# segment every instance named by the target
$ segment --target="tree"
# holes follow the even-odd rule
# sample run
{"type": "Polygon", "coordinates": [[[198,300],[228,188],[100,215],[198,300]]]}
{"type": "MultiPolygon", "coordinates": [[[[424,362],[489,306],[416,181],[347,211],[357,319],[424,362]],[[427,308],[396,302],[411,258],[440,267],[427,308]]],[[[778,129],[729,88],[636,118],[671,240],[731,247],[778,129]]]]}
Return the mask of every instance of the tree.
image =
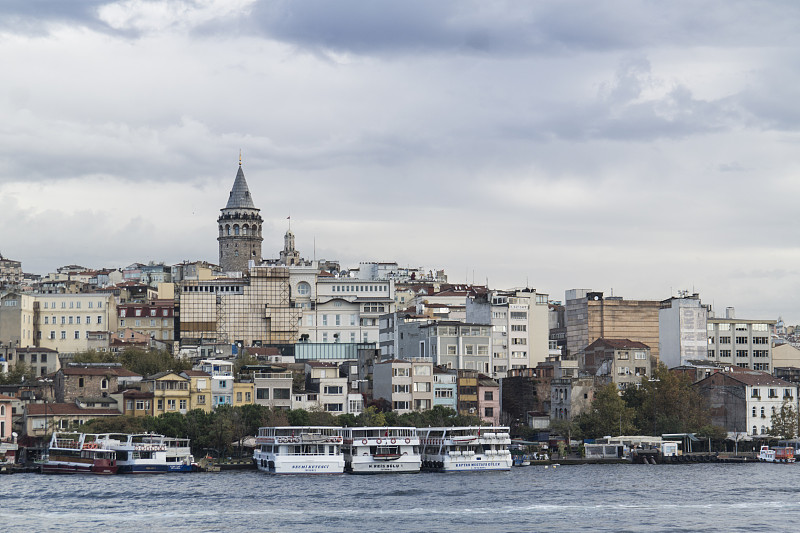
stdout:
{"type": "Polygon", "coordinates": [[[684,374],[669,371],[664,363],[659,363],[650,379],[644,378],[641,384],[641,390],[639,394],[632,393],[628,404],[636,408],[636,422],[643,433],[651,432],[654,436],[670,433],[684,433],[697,432],[701,428],[710,424],[710,416],[705,399],[692,387],[690,379],[684,374]],[[634,404],[637,400],[641,401],[638,407],[634,404]]]}
{"type": "Polygon", "coordinates": [[[7,373],[3,374],[0,374],[0,384],[17,384],[35,379],[35,373],[32,368],[25,363],[21,362],[17,362],[14,367],[9,369],[7,373]]]}
{"type": "Polygon", "coordinates": [[[634,410],[626,405],[619,393],[617,388],[612,382],[596,390],[590,410],[579,416],[577,421],[583,434],[592,437],[600,437],[610,435],[622,435],[636,433],[637,429],[634,424],[634,410]]]}
{"type": "Polygon", "coordinates": [[[771,426],[769,430],[769,435],[786,439],[791,439],[796,437],[798,432],[798,412],[789,398],[785,398],[779,411],[772,414],[771,421],[771,426]]]}

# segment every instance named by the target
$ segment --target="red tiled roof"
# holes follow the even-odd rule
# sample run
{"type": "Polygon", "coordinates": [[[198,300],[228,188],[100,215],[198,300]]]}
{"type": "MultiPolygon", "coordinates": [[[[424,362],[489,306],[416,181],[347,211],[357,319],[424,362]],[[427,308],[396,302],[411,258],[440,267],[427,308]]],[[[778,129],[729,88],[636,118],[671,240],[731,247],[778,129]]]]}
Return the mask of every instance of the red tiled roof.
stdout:
{"type": "Polygon", "coordinates": [[[0,401],[12,401],[17,399],[13,397],[0,394],[0,401]]]}
{"type": "Polygon", "coordinates": [[[119,411],[115,409],[82,409],[75,404],[59,403],[51,403],[47,404],[27,404],[26,411],[28,416],[36,416],[71,415],[100,416],[113,416],[120,415],[119,411]]]}

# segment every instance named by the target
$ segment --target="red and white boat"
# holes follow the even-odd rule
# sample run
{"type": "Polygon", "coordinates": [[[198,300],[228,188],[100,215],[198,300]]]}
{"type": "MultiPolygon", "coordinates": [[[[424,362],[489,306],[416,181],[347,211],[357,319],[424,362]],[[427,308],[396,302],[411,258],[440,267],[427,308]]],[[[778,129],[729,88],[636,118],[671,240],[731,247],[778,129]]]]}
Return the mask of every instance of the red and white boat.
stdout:
{"type": "Polygon", "coordinates": [[[116,451],[102,447],[101,443],[97,441],[97,435],[77,433],[62,433],[56,432],[52,436],[42,469],[42,473],[57,474],[117,474],[116,451]]]}
{"type": "Polygon", "coordinates": [[[784,447],[770,448],[767,446],[761,446],[758,458],[763,462],[791,463],[795,463],[794,450],[792,447],[784,447]]]}

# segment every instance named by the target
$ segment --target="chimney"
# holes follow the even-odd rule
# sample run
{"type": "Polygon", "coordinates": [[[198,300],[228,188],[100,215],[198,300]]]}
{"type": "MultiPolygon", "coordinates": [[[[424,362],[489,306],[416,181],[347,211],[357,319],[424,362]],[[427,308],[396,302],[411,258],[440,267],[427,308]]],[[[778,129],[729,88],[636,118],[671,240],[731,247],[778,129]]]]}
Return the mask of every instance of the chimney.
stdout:
{"type": "Polygon", "coordinates": [[[726,319],[734,319],[735,317],[735,308],[733,307],[726,307],[725,316],[726,319]]]}

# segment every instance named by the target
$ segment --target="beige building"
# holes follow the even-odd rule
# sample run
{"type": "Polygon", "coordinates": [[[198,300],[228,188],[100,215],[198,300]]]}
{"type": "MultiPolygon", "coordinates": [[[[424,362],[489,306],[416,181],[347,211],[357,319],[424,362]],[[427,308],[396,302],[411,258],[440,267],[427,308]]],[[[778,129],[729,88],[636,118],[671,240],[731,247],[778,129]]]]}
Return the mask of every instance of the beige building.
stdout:
{"type": "Polygon", "coordinates": [[[35,345],[35,327],[34,318],[35,296],[18,292],[12,291],[10,292],[0,292],[0,345],[7,347],[18,347],[23,348],[35,345]]]}
{"type": "Polygon", "coordinates": [[[21,263],[20,261],[11,260],[4,257],[0,253],[0,286],[7,285],[17,285],[21,283],[23,278],[21,263]]]}
{"type": "Polygon", "coordinates": [[[654,361],[658,361],[660,301],[634,300],[625,300],[620,297],[604,297],[602,292],[594,292],[584,289],[574,289],[566,292],[565,314],[567,330],[567,355],[583,362],[583,350],[590,344],[600,338],[611,339],[627,339],[643,343],[650,347],[650,353],[654,361]]]}
{"type": "Polygon", "coordinates": [[[112,294],[96,293],[87,293],[83,294],[57,294],[37,295],[34,304],[34,321],[35,341],[38,346],[54,349],[63,354],[76,353],[86,351],[90,348],[93,333],[100,332],[106,333],[115,328],[117,314],[115,300],[112,294]]]}
{"type": "Polygon", "coordinates": [[[205,281],[185,281],[180,284],[180,324],[181,338],[184,343],[198,343],[211,340],[219,342],[240,343],[244,346],[267,344],[292,344],[297,342],[300,309],[292,307],[290,299],[289,272],[288,267],[254,267],[249,270],[249,275],[241,278],[223,278],[205,281]]]}

